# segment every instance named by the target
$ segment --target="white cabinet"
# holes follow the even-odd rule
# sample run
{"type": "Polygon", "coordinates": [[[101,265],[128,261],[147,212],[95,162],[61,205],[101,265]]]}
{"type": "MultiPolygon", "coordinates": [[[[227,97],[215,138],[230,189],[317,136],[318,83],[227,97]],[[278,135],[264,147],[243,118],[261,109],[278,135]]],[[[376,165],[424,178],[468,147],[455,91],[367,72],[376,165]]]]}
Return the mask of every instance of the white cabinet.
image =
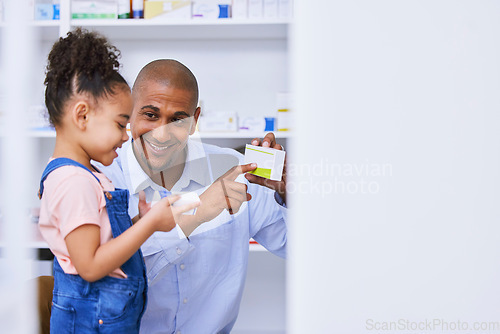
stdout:
{"type": "MultiPolygon", "coordinates": [[[[40,84],[35,96],[35,103],[44,105],[44,70],[48,53],[59,36],[65,36],[70,29],[79,26],[102,33],[121,51],[122,74],[131,86],[141,67],[156,58],[175,58],[190,68],[198,79],[203,108],[202,113],[213,111],[237,112],[241,116],[277,116],[276,103],[276,93],[288,91],[288,20],[206,20],[202,21],[190,20],[165,22],[144,20],[69,20],[69,7],[61,3],[61,21],[34,22],[40,54],[39,67],[32,77],[40,84]]],[[[247,282],[239,318],[235,326],[234,333],[285,333],[285,262],[269,253],[260,251],[259,246],[251,246],[249,269],[247,282]]],[[[265,133],[201,133],[202,140],[208,143],[235,148],[249,142],[253,137],[262,137],[265,133]]],[[[36,169],[41,173],[52,151],[54,143],[54,132],[31,132],[38,148],[36,169]]],[[[286,146],[287,133],[277,132],[278,141],[286,146]]],[[[33,206],[37,205],[36,184],[33,188],[33,206]]]]}

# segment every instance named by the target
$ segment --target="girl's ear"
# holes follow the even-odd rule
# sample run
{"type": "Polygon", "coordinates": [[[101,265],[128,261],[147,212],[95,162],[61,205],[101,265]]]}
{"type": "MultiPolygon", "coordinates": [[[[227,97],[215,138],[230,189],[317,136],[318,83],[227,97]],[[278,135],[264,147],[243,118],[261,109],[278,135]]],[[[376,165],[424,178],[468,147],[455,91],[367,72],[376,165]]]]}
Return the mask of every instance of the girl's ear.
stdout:
{"type": "Polygon", "coordinates": [[[76,126],[82,130],[84,130],[85,129],[87,125],[90,112],[89,104],[87,102],[83,101],[77,101],[79,102],[75,103],[72,111],[73,121],[74,121],[76,126]]]}

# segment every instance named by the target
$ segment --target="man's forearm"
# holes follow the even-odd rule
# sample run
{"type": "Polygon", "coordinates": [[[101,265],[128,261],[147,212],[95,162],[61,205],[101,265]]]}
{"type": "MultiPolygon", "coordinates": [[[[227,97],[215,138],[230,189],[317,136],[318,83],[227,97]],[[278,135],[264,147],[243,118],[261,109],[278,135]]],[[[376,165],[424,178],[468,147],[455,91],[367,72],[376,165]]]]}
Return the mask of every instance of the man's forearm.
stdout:
{"type": "Polygon", "coordinates": [[[176,224],[181,228],[183,232],[186,237],[189,237],[192,232],[199,226],[200,226],[203,221],[195,214],[196,215],[182,215],[180,220],[176,224]]]}

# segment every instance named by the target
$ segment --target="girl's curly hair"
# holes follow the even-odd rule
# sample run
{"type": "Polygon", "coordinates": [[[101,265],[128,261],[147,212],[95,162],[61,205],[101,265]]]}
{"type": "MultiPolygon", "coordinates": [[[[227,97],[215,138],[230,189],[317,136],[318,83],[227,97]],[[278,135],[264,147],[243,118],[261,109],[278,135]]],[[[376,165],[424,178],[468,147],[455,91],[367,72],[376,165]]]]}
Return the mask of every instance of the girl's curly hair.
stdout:
{"type": "Polygon", "coordinates": [[[46,77],[44,83],[46,87],[45,94],[45,103],[49,113],[50,122],[55,126],[60,124],[64,112],[63,108],[65,104],[72,95],[78,93],[87,93],[96,99],[115,93],[114,89],[119,85],[123,85],[123,88],[130,89],[126,81],[118,72],[120,52],[116,47],[110,44],[106,38],[94,32],[90,32],[81,28],[77,28],[73,31],[68,32],[67,36],[58,40],[53,46],[49,54],[46,70],[46,77]]]}

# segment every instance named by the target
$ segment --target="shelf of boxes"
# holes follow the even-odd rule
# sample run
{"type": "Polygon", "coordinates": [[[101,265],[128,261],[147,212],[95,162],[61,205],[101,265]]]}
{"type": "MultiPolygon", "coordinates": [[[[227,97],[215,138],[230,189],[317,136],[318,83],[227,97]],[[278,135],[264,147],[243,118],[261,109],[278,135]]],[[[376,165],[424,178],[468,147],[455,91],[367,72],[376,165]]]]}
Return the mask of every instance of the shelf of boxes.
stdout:
{"type": "Polygon", "coordinates": [[[167,18],[133,19],[104,18],[100,19],[90,18],[72,18],[71,1],[61,1],[59,11],[59,19],[52,20],[48,19],[34,21],[34,27],[45,28],[50,27],[50,33],[56,37],[65,35],[71,29],[78,26],[101,32],[111,39],[125,39],[129,40],[138,39],[229,39],[237,38],[242,39],[254,38],[265,39],[279,39],[287,37],[289,23],[291,22],[290,15],[280,15],[276,12],[273,16],[267,17],[263,14],[259,17],[215,18],[201,18],[197,17],[189,18],[184,18],[171,17],[167,18]]]}
{"type": "MultiPolygon", "coordinates": [[[[240,132],[196,132],[193,136],[198,136],[202,139],[245,139],[262,138],[269,132],[248,132],[242,131],[240,132]]],[[[55,138],[56,134],[54,130],[49,129],[45,130],[33,130],[28,132],[28,135],[33,138],[55,138]]],[[[291,137],[291,133],[286,131],[281,132],[276,130],[274,133],[277,139],[281,138],[286,139],[291,137]]]]}

